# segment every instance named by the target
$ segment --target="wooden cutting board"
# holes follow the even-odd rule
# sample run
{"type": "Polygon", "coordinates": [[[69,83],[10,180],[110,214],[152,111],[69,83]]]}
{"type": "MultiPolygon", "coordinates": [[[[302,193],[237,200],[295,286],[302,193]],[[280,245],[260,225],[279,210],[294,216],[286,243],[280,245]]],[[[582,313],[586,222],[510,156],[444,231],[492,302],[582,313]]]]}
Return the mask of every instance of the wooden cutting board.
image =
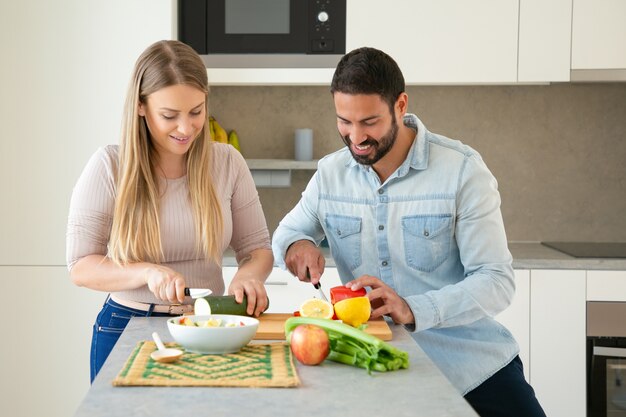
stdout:
{"type": "MultiPolygon", "coordinates": [[[[260,323],[256,334],[253,340],[285,340],[284,325],[286,320],[294,315],[291,314],[267,313],[260,316],[259,319],[260,323]]],[[[366,329],[365,332],[375,336],[385,341],[388,341],[392,339],[392,332],[388,325],[384,319],[377,319],[375,320],[370,320],[366,329]]]]}

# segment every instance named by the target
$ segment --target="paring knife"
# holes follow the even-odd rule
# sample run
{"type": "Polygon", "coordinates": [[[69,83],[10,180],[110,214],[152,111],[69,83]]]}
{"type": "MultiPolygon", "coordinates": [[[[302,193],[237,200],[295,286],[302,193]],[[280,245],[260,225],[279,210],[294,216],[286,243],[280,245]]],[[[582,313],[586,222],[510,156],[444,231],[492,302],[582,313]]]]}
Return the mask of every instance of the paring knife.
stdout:
{"type": "Polygon", "coordinates": [[[208,289],[194,288],[185,288],[184,292],[185,296],[191,296],[191,298],[195,299],[207,296],[211,294],[212,294],[212,290],[208,289]]]}

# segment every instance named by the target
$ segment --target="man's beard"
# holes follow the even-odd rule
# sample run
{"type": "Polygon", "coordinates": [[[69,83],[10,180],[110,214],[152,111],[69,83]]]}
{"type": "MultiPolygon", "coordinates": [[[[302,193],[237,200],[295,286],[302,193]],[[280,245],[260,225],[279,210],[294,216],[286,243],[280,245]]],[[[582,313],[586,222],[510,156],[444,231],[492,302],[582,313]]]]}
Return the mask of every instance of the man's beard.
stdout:
{"type": "Polygon", "coordinates": [[[363,165],[373,165],[385,156],[391,149],[396,140],[398,132],[398,127],[394,114],[392,114],[392,125],[386,134],[377,140],[369,137],[359,145],[362,146],[371,145],[375,152],[363,156],[354,154],[352,147],[352,143],[349,138],[349,135],[342,137],[343,143],[347,146],[356,162],[363,165]]]}

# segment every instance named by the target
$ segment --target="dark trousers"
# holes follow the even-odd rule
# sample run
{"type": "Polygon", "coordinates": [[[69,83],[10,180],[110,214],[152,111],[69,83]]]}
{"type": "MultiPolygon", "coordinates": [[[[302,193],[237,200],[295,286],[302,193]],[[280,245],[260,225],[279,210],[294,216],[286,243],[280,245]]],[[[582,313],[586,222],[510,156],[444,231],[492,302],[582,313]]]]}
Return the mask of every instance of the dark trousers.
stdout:
{"type": "Polygon", "coordinates": [[[96,319],[93,329],[90,360],[90,375],[92,383],[125,328],[132,317],[165,316],[169,316],[169,314],[152,312],[153,305],[151,305],[149,310],[145,311],[134,309],[120,305],[107,297],[102,309],[96,319]]]}
{"type": "Polygon", "coordinates": [[[517,356],[506,366],[473,390],[466,394],[465,398],[478,414],[482,417],[547,417],[535,396],[534,390],[524,379],[522,360],[517,356]]]}

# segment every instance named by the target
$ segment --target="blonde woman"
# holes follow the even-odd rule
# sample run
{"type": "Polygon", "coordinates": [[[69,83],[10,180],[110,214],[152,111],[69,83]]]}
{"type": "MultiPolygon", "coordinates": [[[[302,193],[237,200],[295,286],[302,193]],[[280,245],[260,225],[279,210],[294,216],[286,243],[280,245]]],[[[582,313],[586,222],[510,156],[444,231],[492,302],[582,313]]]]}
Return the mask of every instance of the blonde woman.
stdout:
{"type": "Polygon", "coordinates": [[[268,230],[252,178],[243,158],[233,147],[211,141],[209,130],[208,79],[202,60],[190,47],[177,41],[160,41],[150,46],[137,60],[127,94],[120,145],[101,148],[92,156],[74,188],[70,206],[67,235],[67,261],[72,281],[77,285],[110,293],[94,325],[91,354],[91,376],[93,380],[131,317],[179,315],[192,310],[192,300],[184,295],[185,287],[208,288],[218,295],[224,292],[221,264],[223,253],[230,246],[234,251],[240,267],[227,291],[240,303],[247,296],[249,314],[259,315],[268,305],[264,284],[273,264],[268,230]]]}

